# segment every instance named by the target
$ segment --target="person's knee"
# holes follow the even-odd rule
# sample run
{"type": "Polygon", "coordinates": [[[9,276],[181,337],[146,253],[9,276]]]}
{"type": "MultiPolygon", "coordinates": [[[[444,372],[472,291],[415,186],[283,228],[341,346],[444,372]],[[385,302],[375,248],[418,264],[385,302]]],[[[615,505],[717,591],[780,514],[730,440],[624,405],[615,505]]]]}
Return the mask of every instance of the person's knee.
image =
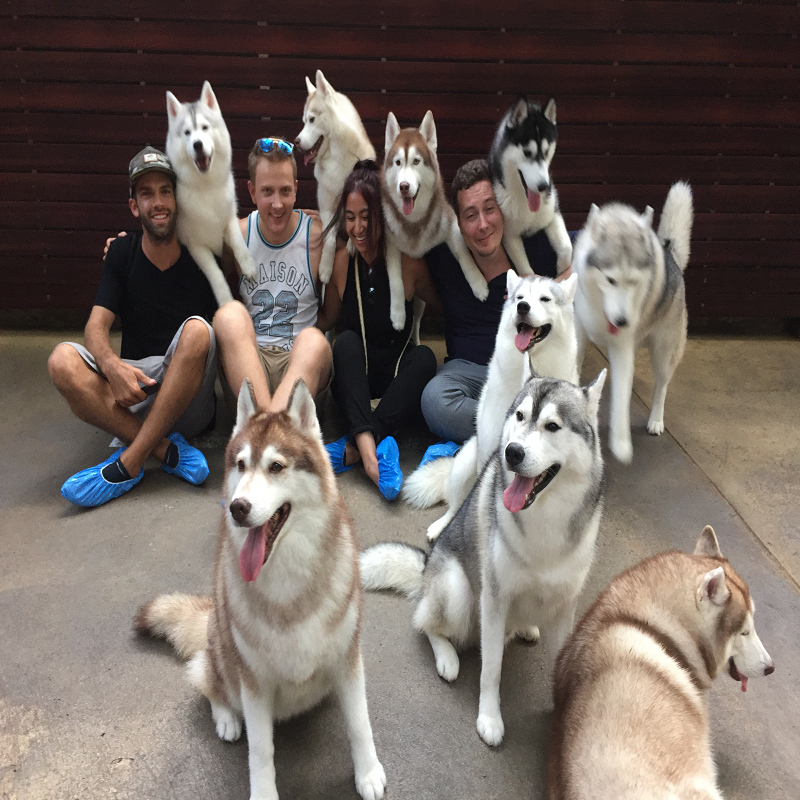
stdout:
{"type": "Polygon", "coordinates": [[[84,362],[73,346],[63,343],[55,347],[48,360],[48,372],[53,383],[59,390],[73,386],[76,382],[76,377],[78,373],[79,364],[84,362]]]}
{"type": "Polygon", "coordinates": [[[245,335],[255,340],[255,333],[252,320],[249,313],[242,303],[238,301],[231,301],[219,308],[215,314],[212,323],[213,330],[221,343],[239,341],[245,335]]]}
{"type": "Polygon", "coordinates": [[[437,363],[436,356],[430,348],[424,345],[419,345],[412,351],[416,358],[420,371],[431,376],[430,380],[435,376],[437,368],[437,363]]]}
{"type": "Polygon", "coordinates": [[[421,407],[423,415],[430,427],[432,421],[440,416],[444,412],[443,393],[440,380],[435,377],[428,382],[422,393],[421,400],[421,407]]]}
{"type": "Polygon", "coordinates": [[[343,357],[350,358],[359,353],[363,356],[363,346],[361,338],[354,331],[346,330],[338,334],[332,348],[334,356],[336,359],[343,357]]]}
{"type": "Polygon", "coordinates": [[[206,359],[211,345],[211,333],[207,324],[199,319],[190,319],[185,322],[181,332],[176,350],[176,355],[194,360],[206,359]]]}
{"type": "Polygon", "coordinates": [[[322,332],[318,329],[314,327],[309,327],[302,330],[295,339],[292,349],[292,354],[296,354],[306,362],[312,362],[320,366],[324,366],[330,364],[332,358],[330,345],[322,332]]]}

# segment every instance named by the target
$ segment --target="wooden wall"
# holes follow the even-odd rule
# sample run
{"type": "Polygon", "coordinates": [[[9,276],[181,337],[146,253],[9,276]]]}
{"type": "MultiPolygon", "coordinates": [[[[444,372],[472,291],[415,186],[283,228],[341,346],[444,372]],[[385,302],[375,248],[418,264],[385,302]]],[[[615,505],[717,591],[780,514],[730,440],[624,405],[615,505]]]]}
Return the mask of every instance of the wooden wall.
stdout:
{"type": "MultiPolygon", "coordinates": [[[[800,8],[796,2],[616,0],[467,3],[460,0],[270,3],[192,0],[55,3],[50,0],[4,0],[0,8],[0,310],[43,314],[65,310],[88,312],[97,286],[105,235],[135,226],[127,208],[127,163],[146,142],[163,148],[166,131],[165,89],[185,100],[197,99],[203,79],[211,81],[232,134],[241,208],[251,208],[244,184],[247,150],[259,135],[297,136],[305,96],[304,77],[321,68],[334,87],[351,96],[380,154],[386,113],[393,110],[403,125],[417,124],[430,107],[437,123],[444,179],[466,160],[486,153],[497,122],[519,93],[557,98],[560,140],[553,171],[569,229],[581,227],[590,204],[618,200],[660,208],[670,184],[681,177],[694,185],[696,217],[687,286],[690,316],[800,317],[800,46],[800,8]]],[[[300,202],[312,206],[315,194],[311,169],[300,166],[300,202]]]]}

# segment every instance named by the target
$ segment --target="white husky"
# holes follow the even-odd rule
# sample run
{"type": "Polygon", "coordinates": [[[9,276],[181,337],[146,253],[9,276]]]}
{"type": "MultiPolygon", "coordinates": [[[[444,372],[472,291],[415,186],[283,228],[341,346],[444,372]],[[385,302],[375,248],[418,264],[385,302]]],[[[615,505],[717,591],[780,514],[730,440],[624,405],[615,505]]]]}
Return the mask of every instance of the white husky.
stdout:
{"type": "Polygon", "coordinates": [[[203,85],[199,102],[181,103],[170,91],[165,92],[169,124],[166,152],[176,173],[177,235],[207,279],[220,306],[232,300],[230,289],[214,257],[222,255],[223,242],[230,247],[243,275],[252,278],[256,277],[256,267],[246,247],[239,228],[234,180],[231,170],[231,141],[216,98],[207,80],[203,85]]]}
{"type": "Polygon", "coordinates": [[[236,424],[225,454],[224,505],[213,575],[213,599],[177,594],[160,596],[143,607],[136,618],[136,628],[142,633],[168,638],[182,657],[192,658],[188,666],[189,681],[209,699],[218,736],[228,742],[240,738],[243,722],[247,726],[252,800],[277,800],[273,754],[273,722],[302,713],[334,691],[343,710],[354,764],[356,787],[363,800],[381,800],[387,780],[376,753],[369,719],[359,638],[361,599],[357,544],[323,444],[312,397],[302,380],[296,381],[285,412],[256,411],[246,380],[239,394],[236,424]]]}
{"type": "Polygon", "coordinates": [[[476,412],[476,435],[466,442],[454,458],[440,458],[419,468],[406,481],[403,490],[405,500],[416,507],[427,507],[445,498],[449,506],[447,513],[428,527],[428,540],[434,540],[450,521],[466,498],[479,473],[499,445],[501,432],[511,404],[524,383],[532,375],[551,377],[578,383],[577,344],[572,306],[578,279],[575,275],[560,283],[538,276],[520,278],[512,269],[507,274],[507,296],[497,333],[494,350],[476,412]]]}
{"type": "Polygon", "coordinates": [[[391,292],[391,321],[396,330],[402,330],[405,325],[405,302],[400,253],[419,259],[435,246],[445,242],[457,259],[475,296],[482,301],[488,297],[489,291],[487,281],[476,264],[459,230],[455,212],[445,198],[437,157],[437,135],[432,112],[427,110],[419,129],[409,128],[401,130],[394,114],[389,111],[386,128],[384,168],[382,174],[383,213],[386,225],[386,260],[391,292]]]}
{"type": "Polygon", "coordinates": [[[578,625],[559,656],[554,675],[555,708],[551,727],[547,800],[721,800],[710,743],[710,727],[704,693],[724,670],[746,690],[750,678],[772,674],[775,666],[753,627],[754,605],[745,582],[722,555],[713,529],[706,525],[692,555],[676,552],[658,554],[625,571],[601,594],[578,625]]]}
{"type": "MultiPolygon", "coordinates": [[[[303,114],[304,127],[295,139],[296,146],[305,153],[304,164],[314,161],[314,175],[317,182],[317,199],[323,231],[330,222],[340,199],[345,180],[359,160],[375,158],[376,153],[367,135],[359,115],[352,103],[346,96],[336,91],[327,80],[321,70],[316,70],[316,84],[305,78],[308,93],[303,114]]],[[[332,234],[324,241],[319,270],[320,281],[328,284],[332,271],[336,245],[336,237],[332,234]]]]}
{"type": "Polygon", "coordinates": [[[579,279],[575,310],[579,342],[579,366],[582,361],[587,336],[597,346],[606,348],[611,368],[610,449],[621,462],[630,463],[633,453],[630,430],[630,400],[633,381],[635,352],[641,345],[649,348],[655,383],[652,406],[647,428],[650,434],[659,435],[664,431],[663,413],[667,386],[683,354],[687,333],[687,316],[683,272],[688,264],[693,216],[692,192],[688,184],[679,181],[671,187],[664,205],[657,235],[652,229],[653,210],[649,205],[641,216],[630,206],[614,203],[599,208],[593,204],[585,226],[576,240],[573,263],[579,279]]]}

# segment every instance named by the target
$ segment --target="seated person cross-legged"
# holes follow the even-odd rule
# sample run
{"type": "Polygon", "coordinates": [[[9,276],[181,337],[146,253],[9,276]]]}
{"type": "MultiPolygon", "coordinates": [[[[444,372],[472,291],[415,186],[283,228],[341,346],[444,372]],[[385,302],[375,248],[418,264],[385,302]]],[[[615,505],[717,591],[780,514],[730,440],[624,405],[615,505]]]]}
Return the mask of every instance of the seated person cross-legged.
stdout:
{"type": "Polygon", "coordinates": [[[436,373],[436,359],[430,348],[411,342],[413,318],[411,297],[416,296],[436,306],[438,302],[424,262],[403,257],[403,280],[406,298],[406,326],[402,332],[395,331],[390,320],[390,291],[386,263],[378,171],[374,161],[359,161],[346,181],[337,210],[325,234],[333,236],[342,224],[356,252],[351,257],[345,247],[337,253],[331,282],[328,288],[318,324],[325,331],[333,326],[341,311],[345,330],[338,335],[333,346],[334,379],[331,387],[333,395],[342,406],[350,427],[347,436],[327,446],[334,471],[343,472],[361,460],[367,474],[387,499],[395,499],[402,485],[398,446],[392,435],[420,411],[420,400],[424,387],[436,373]],[[377,398],[381,400],[372,410],[370,401],[377,398]]]}

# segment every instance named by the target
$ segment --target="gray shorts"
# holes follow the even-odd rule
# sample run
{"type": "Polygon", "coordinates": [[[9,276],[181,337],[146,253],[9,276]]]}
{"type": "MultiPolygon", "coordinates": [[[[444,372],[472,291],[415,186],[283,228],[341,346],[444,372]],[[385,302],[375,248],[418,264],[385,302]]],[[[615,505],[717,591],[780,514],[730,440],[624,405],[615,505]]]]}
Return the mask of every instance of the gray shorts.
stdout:
{"type": "MultiPolygon", "coordinates": [[[[204,431],[213,419],[215,412],[215,382],[217,374],[217,361],[215,336],[211,325],[201,317],[194,316],[189,318],[200,320],[206,325],[210,338],[210,344],[200,388],[194,399],[174,424],[171,432],[177,432],[189,439],[204,431]]],[[[187,319],[176,332],[165,355],[148,357],[140,360],[122,359],[126,363],[138,368],[149,377],[161,383],[168,368],[177,346],[182,331],[187,319]]],[[[140,420],[144,420],[157,396],[157,391],[141,402],[129,408],[140,420]]],[[[75,348],[85,362],[93,371],[102,376],[93,356],[83,345],[72,342],[64,342],[75,348]]]]}

